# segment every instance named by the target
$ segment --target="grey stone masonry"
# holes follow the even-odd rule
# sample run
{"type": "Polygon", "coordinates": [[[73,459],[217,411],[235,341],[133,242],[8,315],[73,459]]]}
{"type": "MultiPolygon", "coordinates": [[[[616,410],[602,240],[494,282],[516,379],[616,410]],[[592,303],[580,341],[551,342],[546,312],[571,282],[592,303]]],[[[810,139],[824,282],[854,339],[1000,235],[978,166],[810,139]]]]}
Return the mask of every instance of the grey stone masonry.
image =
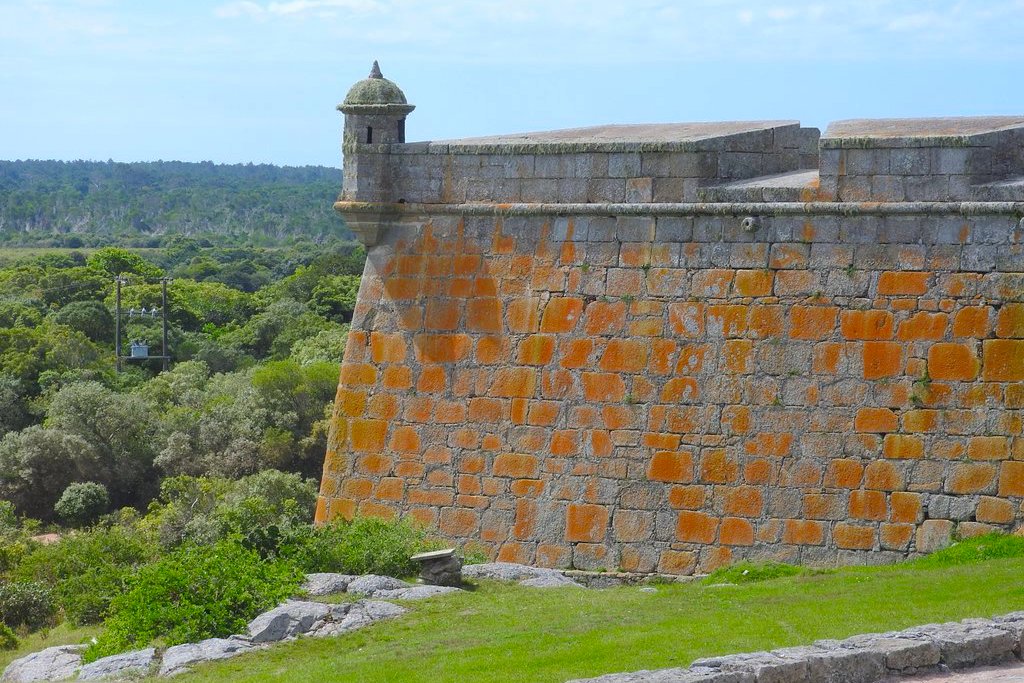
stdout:
{"type": "Polygon", "coordinates": [[[1024,612],[1017,612],[991,619],[968,619],[961,622],[929,625],[888,633],[859,635],[843,640],[824,640],[805,646],[695,660],[690,667],[605,675],[569,683],[754,683],[874,683],[888,676],[905,676],[934,671],[945,671],[1021,659],[1024,630],[1024,612]]]}
{"type": "Polygon", "coordinates": [[[373,127],[363,114],[349,112],[346,121],[346,151],[342,200],[352,202],[444,204],[477,203],[666,203],[743,201],[762,202],[810,201],[879,202],[1012,201],[1024,200],[1024,117],[989,117],[839,121],[830,125],[824,135],[795,121],[766,121],[606,126],[445,141],[396,144],[393,138],[367,145],[350,132],[373,127]]]}
{"type": "Polygon", "coordinates": [[[1024,117],[972,117],[962,118],[866,120],[839,121],[830,125],[820,140],[820,182],[822,195],[841,201],[951,201],[964,200],[999,201],[1020,199],[1024,174],[1024,117]]]}

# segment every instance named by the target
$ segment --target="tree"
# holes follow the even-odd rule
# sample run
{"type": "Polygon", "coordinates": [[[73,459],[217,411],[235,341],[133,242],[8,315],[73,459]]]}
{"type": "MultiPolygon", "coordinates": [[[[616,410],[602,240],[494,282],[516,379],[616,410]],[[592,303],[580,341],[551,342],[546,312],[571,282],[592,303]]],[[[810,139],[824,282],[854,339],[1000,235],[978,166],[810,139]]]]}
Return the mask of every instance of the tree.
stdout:
{"type": "Polygon", "coordinates": [[[82,527],[93,523],[105,512],[109,509],[110,500],[106,487],[94,482],[72,483],[66,488],[54,507],[54,512],[57,517],[66,523],[77,527],[82,527]]]}
{"type": "Polygon", "coordinates": [[[151,264],[137,254],[126,249],[115,247],[104,247],[91,255],[88,259],[87,263],[89,267],[96,271],[101,272],[111,277],[119,275],[134,274],[148,279],[159,278],[163,273],[159,268],[151,264]]]}
{"type": "Polygon", "coordinates": [[[314,288],[311,295],[311,308],[325,317],[344,322],[351,321],[360,284],[360,276],[354,275],[335,275],[321,278],[314,288]]]}
{"type": "Polygon", "coordinates": [[[106,484],[115,507],[144,503],[151,498],[155,488],[152,473],[156,427],[150,405],[136,394],[119,394],[95,382],[83,382],[62,387],[51,400],[45,425],[49,428],[78,437],[87,443],[97,455],[96,471],[91,473],[88,479],[106,484]]]}
{"type": "Polygon", "coordinates": [[[343,357],[349,331],[349,325],[339,325],[325,330],[314,336],[299,340],[292,345],[290,358],[302,365],[308,365],[316,363],[332,363],[340,365],[343,357]]]}
{"type": "Polygon", "coordinates": [[[30,418],[25,399],[21,394],[23,384],[16,379],[4,373],[0,373],[0,438],[9,432],[20,430],[27,425],[30,418]]]}
{"type": "Polygon", "coordinates": [[[77,301],[67,304],[53,315],[54,322],[64,325],[84,334],[92,341],[108,344],[113,343],[114,331],[114,320],[110,311],[102,302],[93,300],[77,301]]]}
{"type": "Polygon", "coordinates": [[[100,470],[99,458],[91,445],[80,436],[38,426],[31,426],[19,432],[10,432],[0,440],[0,497],[12,501],[21,513],[32,517],[46,519],[50,518],[54,505],[66,487],[73,482],[86,480],[100,470]]]}

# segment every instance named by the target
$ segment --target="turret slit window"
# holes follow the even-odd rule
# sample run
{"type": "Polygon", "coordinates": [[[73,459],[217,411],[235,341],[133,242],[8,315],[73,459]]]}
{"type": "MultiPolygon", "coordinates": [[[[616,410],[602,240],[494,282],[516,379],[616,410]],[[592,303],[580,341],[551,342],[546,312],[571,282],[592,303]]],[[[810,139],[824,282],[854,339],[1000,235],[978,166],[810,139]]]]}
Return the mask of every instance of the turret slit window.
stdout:
{"type": "Polygon", "coordinates": [[[398,124],[398,143],[405,143],[405,120],[401,119],[398,124]]]}
{"type": "Polygon", "coordinates": [[[367,144],[372,144],[373,140],[373,128],[370,126],[367,127],[367,131],[366,140],[367,144]]]}

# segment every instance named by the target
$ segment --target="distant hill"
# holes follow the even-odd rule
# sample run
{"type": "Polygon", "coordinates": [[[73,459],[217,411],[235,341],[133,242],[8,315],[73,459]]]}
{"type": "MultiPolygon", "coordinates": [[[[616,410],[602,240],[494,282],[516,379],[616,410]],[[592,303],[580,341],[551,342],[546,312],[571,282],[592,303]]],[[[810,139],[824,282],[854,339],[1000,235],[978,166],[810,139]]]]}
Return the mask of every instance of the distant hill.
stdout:
{"type": "Polygon", "coordinates": [[[331,206],[341,187],[341,170],[322,166],[290,167],[247,164],[228,165],[166,161],[134,163],[75,161],[0,161],[0,243],[19,244],[46,242],[59,246],[87,246],[121,238],[138,244],[143,236],[158,237],[171,234],[213,235],[261,243],[275,243],[299,237],[316,239],[352,238],[349,232],[331,206]]]}

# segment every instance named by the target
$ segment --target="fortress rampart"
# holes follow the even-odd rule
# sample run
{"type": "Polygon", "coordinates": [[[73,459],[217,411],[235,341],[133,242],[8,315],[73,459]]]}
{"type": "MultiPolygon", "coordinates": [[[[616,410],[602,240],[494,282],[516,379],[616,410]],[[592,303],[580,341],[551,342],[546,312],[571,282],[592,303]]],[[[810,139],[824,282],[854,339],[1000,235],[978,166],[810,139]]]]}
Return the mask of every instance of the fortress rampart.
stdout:
{"type": "Polygon", "coordinates": [[[336,207],[368,247],[368,258],[342,369],[317,515],[319,521],[359,514],[412,516],[458,541],[475,541],[499,559],[550,566],[691,574],[742,558],[825,564],[890,561],[943,546],[954,536],[1018,528],[1024,514],[1024,117],[847,122],[833,123],[824,134],[789,121],[619,126],[442,142],[404,143],[404,119],[412,109],[396,86],[377,74],[355,86],[340,109],[346,113],[344,188],[336,207]]]}

